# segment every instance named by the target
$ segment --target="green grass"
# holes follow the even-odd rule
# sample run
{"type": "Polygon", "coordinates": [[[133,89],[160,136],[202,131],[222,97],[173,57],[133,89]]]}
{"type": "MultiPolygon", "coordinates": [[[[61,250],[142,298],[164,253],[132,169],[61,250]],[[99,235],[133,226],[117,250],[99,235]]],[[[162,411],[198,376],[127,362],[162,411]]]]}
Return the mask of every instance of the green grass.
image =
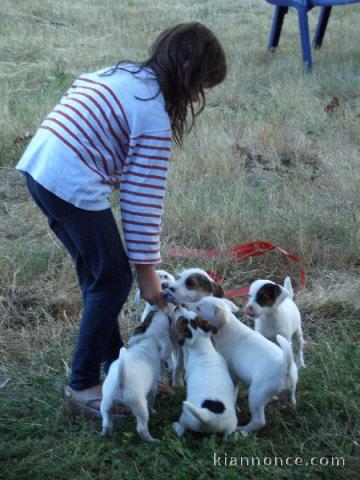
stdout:
{"type": "MultiPolygon", "coordinates": [[[[358,289],[360,254],[359,140],[360,136],[359,6],[334,8],[322,48],[314,53],[314,67],[311,75],[301,64],[297,18],[292,9],[286,17],[279,50],[272,56],[265,51],[273,10],[264,0],[211,0],[170,2],[67,0],[2,0],[0,8],[0,224],[0,475],[4,480],[33,479],[180,479],[341,479],[359,478],[359,363],[360,299],[358,289]],[[226,81],[208,94],[206,111],[198,118],[197,129],[186,138],[184,152],[175,148],[172,155],[162,232],[163,266],[171,271],[194,265],[221,273],[229,290],[260,277],[270,277],[280,281],[289,273],[298,287],[298,267],[275,253],[236,264],[217,261],[173,259],[166,254],[168,245],[221,248],[255,240],[268,240],[302,257],[308,276],[306,288],[297,292],[296,299],[302,313],[306,343],[305,357],[307,368],[300,373],[297,412],[289,414],[274,403],[267,408],[267,426],[253,437],[223,444],[220,438],[189,433],[181,440],[175,438],[170,425],[180,414],[183,391],[174,397],[157,399],[158,415],[151,418],[150,431],[164,441],[158,446],[143,444],[137,436],[133,418],[117,426],[113,439],[99,438],[100,422],[76,416],[63,399],[63,388],[76,338],[81,307],[77,283],[69,256],[50,233],[45,220],[29,198],[20,175],[12,169],[28,143],[20,138],[32,134],[78,74],[113,64],[120,59],[145,59],[149,45],[160,31],[178,22],[200,20],[215,31],[226,49],[229,71],[226,81]],[[213,465],[213,453],[239,460],[254,457],[301,457],[305,463],[313,457],[344,457],[345,468],[324,465],[231,467],[213,465]],[[330,115],[324,109],[335,95],[341,106],[330,115]]],[[[119,320],[123,337],[128,339],[141,313],[130,295],[119,320]]],[[[241,424],[249,419],[244,389],[239,398],[241,424]]],[[[315,30],[318,8],[309,12],[311,32],[315,30]]],[[[117,196],[111,199],[118,220],[117,196]]]]}
{"type": "MultiPolygon", "coordinates": [[[[0,431],[1,435],[0,472],[7,480],[52,478],[57,479],[139,479],[167,479],[212,478],[227,479],[244,478],[289,479],[355,479],[358,470],[357,457],[359,426],[359,371],[358,357],[360,353],[359,344],[354,341],[353,332],[357,322],[351,312],[344,310],[335,318],[327,319],[334,326],[338,326],[341,334],[331,335],[326,331],[317,333],[306,347],[307,368],[301,371],[297,400],[297,412],[283,411],[277,403],[267,406],[267,425],[262,431],[249,438],[241,438],[225,443],[217,436],[205,436],[188,432],[179,440],[173,433],[169,425],[179,417],[183,392],[177,392],[176,396],[158,398],[156,402],[157,414],[150,419],[150,432],[163,440],[159,446],[142,443],[135,431],[135,421],[131,418],[116,424],[114,435],[109,439],[100,438],[101,421],[75,416],[63,397],[62,357],[72,342],[71,329],[62,330],[62,349],[52,339],[51,332],[47,334],[42,324],[31,333],[36,337],[37,351],[29,351],[20,358],[8,346],[2,360],[11,379],[7,386],[2,390],[0,431]],[[301,457],[304,463],[315,457],[328,457],[321,462],[331,462],[330,457],[343,457],[345,464],[337,467],[327,465],[275,466],[275,457],[288,458],[301,457]],[[231,457],[236,457],[239,466],[224,466],[225,455],[230,463],[231,457]],[[219,466],[214,466],[214,453],[221,458],[219,466]],[[246,466],[253,456],[256,466],[246,466]],[[273,465],[263,465],[264,461],[272,461],[273,465]],[[37,338],[41,331],[43,339],[37,338]]],[[[249,417],[245,394],[242,390],[238,404],[241,408],[240,423],[245,424],[249,417]]]]}

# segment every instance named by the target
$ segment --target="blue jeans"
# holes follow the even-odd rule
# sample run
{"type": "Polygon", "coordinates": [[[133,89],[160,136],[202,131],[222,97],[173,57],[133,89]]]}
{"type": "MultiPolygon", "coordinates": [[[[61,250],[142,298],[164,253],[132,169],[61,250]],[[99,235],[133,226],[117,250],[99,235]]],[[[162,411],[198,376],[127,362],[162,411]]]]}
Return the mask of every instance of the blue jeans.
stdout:
{"type": "Polygon", "coordinates": [[[83,300],[83,310],[77,344],[73,359],[71,376],[68,385],[75,390],[87,389],[100,383],[100,370],[103,361],[106,372],[112,361],[116,359],[123,344],[119,331],[118,318],[121,309],[129,294],[132,283],[132,272],[111,210],[91,211],[80,209],[51,193],[34,180],[29,174],[25,174],[29,190],[35,202],[46,216],[50,227],[63,244],[74,260],[83,300]]]}

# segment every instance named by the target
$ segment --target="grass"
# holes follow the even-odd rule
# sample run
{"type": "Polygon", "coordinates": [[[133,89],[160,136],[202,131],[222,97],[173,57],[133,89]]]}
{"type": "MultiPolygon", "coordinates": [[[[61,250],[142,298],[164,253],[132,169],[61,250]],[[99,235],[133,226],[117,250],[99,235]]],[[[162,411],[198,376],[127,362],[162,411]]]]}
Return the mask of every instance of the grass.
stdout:
{"type": "MultiPolygon", "coordinates": [[[[167,3],[162,1],[105,1],[3,0],[1,4],[0,43],[0,238],[0,479],[117,479],[188,478],[340,479],[357,478],[359,451],[359,307],[358,283],[360,259],[359,145],[360,131],[359,25],[360,9],[355,6],[334,8],[322,50],[314,52],[314,67],[311,75],[301,66],[297,20],[293,11],[287,15],[279,49],[274,56],[265,51],[273,9],[263,1],[205,0],[167,3]],[[171,422],[178,418],[184,391],[173,397],[157,399],[158,415],[151,418],[150,431],[164,441],[157,447],[142,444],[135,432],[133,418],[118,426],[112,440],[99,438],[100,422],[75,415],[63,399],[62,391],[75,342],[81,306],[77,284],[70,259],[50,233],[45,221],[29,199],[21,177],[13,169],[30,136],[78,74],[109,65],[122,58],[144,59],[150,41],[168,25],[188,20],[201,20],[218,34],[228,54],[229,74],[223,85],[209,92],[206,111],[199,118],[196,131],[188,135],[184,151],[173,149],[163,229],[163,266],[171,271],[195,264],[221,273],[229,289],[267,275],[280,281],[289,273],[298,287],[298,267],[275,253],[237,264],[170,258],[165,252],[169,245],[222,248],[258,239],[268,240],[302,257],[308,276],[306,288],[298,291],[296,299],[303,314],[307,368],[300,373],[297,413],[283,412],[276,403],[267,408],[267,426],[254,436],[225,444],[218,437],[189,434],[179,441],[171,431],[171,422]],[[225,460],[258,457],[298,457],[309,463],[311,457],[344,457],[345,466],[324,465],[224,467],[225,460]],[[339,100],[339,107],[330,112],[324,111],[335,95],[339,100]],[[214,453],[221,457],[221,466],[214,466],[214,453]]],[[[120,317],[122,333],[127,340],[139,318],[139,309],[130,297],[120,317]]],[[[240,424],[247,421],[246,391],[240,394],[240,424]]],[[[309,12],[311,30],[315,27],[318,10],[309,12]]],[[[113,198],[113,208],[118,218],[117,197],[113,198]]]]}
{"type": "MultiPolygon", "coordinates": [[[[118,424],[113,437],[105,440],[99,436],[100,420],[89,421],[73,414],[61,396],[64,373],[63,361],[67,358],[73,341],[74,325],[62,325],[46,320],[29,330],[9,331],[6,337],[5,351],[7,372],[11,379],[1,400],[2,422],[2,448],[0,452],[0,471],[6,479],[44,478],[45,471],[55,479],[119,478],[124,479],[147,478],[202,478],[305,478],[340,479],[357,478],[356,452],[358,436],[356,422],[359,417],[359,385],[354,381],[359,372],[358,359],[359,349],[352,336],[357,321],[347,309],[339,311],[333,322],[337,326],[346,316],[347,322],[334,344],[329,335],[330,328],[313,336],[306,349],[307,369],[302,371],[298,397],[298,408],[295,413],[283,412],[277,403],[267,407],[268,423],[264,430],[249,439],[240,439],[224,444],[219,437],[211,436],[207,437],[189,433],[179,441],[172,432],[169,424],[180,415],[182,392],[173,397],[157,399],[156,406],[159,413],[151,419],[150,430],[154,435],[163,438],[163,442],[156,447],[142,443],[135,432],[133,418],[118,424]],[[330,463],[332,457],[344,457],[345,467],[315,466],[282,467],[278,466],[224,467],[225,456],[237,458],[238,462],[256,457],[260,459],[274,457],[300,457],[307,463],[314,457],[327,457],[330,463]],[[214,466],[214,453],[221,458],[221,466],[214,466]]],[[[249,418],[244,391],[240,396],[239,404],[242,410],[239,421],[244,424],[249,418]]]]}

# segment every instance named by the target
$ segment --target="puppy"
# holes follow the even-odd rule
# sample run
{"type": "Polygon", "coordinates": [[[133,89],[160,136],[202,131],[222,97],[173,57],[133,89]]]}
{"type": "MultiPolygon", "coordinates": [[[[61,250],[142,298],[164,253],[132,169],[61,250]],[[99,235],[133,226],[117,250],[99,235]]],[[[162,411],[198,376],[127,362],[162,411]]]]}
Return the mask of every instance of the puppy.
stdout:
{"type": "MultiPolygon", "coordinates": [[[[172,386],[175,387],[181,385],[181,379],[183,374],[182,367],[182,354],[178,344],[178,335],[175,327],[171,326],[170,336],[173,344],[173,351],[170,360],[170,366],[172,373],[172,386]]],[[[169,287],[175,283],[175,276],[164,270],[156,270],[156,273],[160,281],[161,288],[164,292],[168,291],[169,287]]],[[[142,313],[140,322],[143,322],[150,312],[153,311],[159,310],[158,306],[151,305],[146,302],[145,307],[142,313]]],[[[161,369],[161,381],[167,382],[166,366],[164,362],[162,362],[161,369]]],[[[141,299],[140,290],[137,290],[135,294],[135,302],[140,305],[141,299]]],[[[173,307],[169,302],[168,307],[168,313],[171,318],[171,314],[173,307]]]]}
{"type": "Polygon", "coordinates": [[[279,347],[257,332],[240,322],[233,313],[239,309],[230,300],[207,297],[195,304],[186,305],[218,329],[218,333],[212,337],[216,350],[225,358],[231,375],[234,381],[241,381],[249,386],[248,402],[252,420],[246,425],[238,429],[245,436],[265,426],[265,407],[274,396],[280,394],[280,400],[293,408],[296,406],[295,394],[298,377],[297,367],[293,360],[293,356],[289,342],[279,334],[276,338],[279,347]]]}
{"type": "Polygon", "coordinates": [[[183,411],[178,422],[172,423],[177,436],[181,437],[187,429],[204,433],[218,432],[223,433],[225,439],[236,430],[237,420],[235,409],[236,394],[234,385],[227,368],[226,361],[215,349],[210,338],[211,334],[216,335],[218,329],[194,313],[180,307],[176,307],[173,314],[174,319],[181,336],[180,343],[183,345],[187,396],[183,404],[183,411]]]}
{"type": "Polygon", "coordinates": [[[211,279],[211,277],[203,270],[196,268],[191,268],[183,271],[175,276],[175,281],[169,284],[169,288],[164,290],[168,295],[173,297],[178,303],[191,302],[196,302],[205,296],[212,295],[216,297],[222,298],[225,296],[222,287],[211,279]]]}
{"type": "MultiPolygon", "coordinates": [[[[180,338],[175,326],[172,322],[170,329],[170,337],[173,345],[173,349],[170,360],[170,366],[172,373],[172,387],[176,388],[177,387],[183,386],[183,357],[182,350],[179,345],[178,342],[180,338]]],[[[165,295],[165,297],[169,299],[169,302],[178,303],[169,290],[175,283],[175,276],[164,270],[155,270],[160,281],[161,287],[165,295]]],[[[142,323],[149,313],[154,310],[158,310],[158,306],[153,306],[148,303],[147,302],[141,317],[141,321],[142,323]]],[[[166,376],[165,365],[163,364],[161,368],[161,380],[166,382],[166,376]]],[[[139,289],[135,294],[135,300],[139,305],[141,300],[139,289]]],[[[173,306],[168,302],[168,313],[171,317],[173,306]]]]}
{"type": "Polygon", "coordinates": [[[293,300],[293,291],[290,278],[286,277],[283,287],[268,280],[257,280],[251,284],[249,294],[249,299],[245,307],[245,314],[255,320],[255,329],[265,337],[274,342],[278,333],[287,339],[292,345],[295,362],[298,368],[305,367],[303,355],[303,334],[301,324],[301,316],[298,308],[293,300]]]}
{"type": "Polygon", "coordinates": [[[119,354],[119,358],[112,363],[102,387],[103,394],[100,409],[102,417],[102,435],[110,434],[113,426],[111,408],[115,402],[119,402],[129,407],[137,421],[137,432],[144,441],[152,442],[159,441],[152,437],[148,430],[149,410],[151,411],[156,394],[160,375],[160,361],[168,361],[172,348],[170,337],[170,320],[166,313],[159,310],[150,312],[146,318],[135,330],[133,335],[130,339],[128,348],[122,347],[119,354]]]}
{"type": "MultiPolygon", "coordinates": [[[[161,288],[164,292],[168,290],[170,286],[172,286],[175,282],[175,277],[171,274],[168,272],[164,270],[156,270],[156,273],[160,281],[161,288]]],[[[153,306],[148,303],[146,303],[144,310],[141,317],[141,322],[145,321],[144,320],[152,310],[153,310],[157,308],[153,306]]],[[[137,290],[135,294],[135,302],[140,305],[141,299],[140,290],[137,290]]]]}

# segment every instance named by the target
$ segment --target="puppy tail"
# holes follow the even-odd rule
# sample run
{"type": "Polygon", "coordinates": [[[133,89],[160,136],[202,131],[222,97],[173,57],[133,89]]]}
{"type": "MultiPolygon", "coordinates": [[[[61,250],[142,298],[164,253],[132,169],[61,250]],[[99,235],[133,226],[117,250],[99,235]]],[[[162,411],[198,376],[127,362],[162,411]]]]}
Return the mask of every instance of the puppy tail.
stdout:
{"type": "Polygon", "coordinates": [[[124,381],[124,362],[126,354],[126,349],[124,346],[120,348],[119,355],[118,374],[118,379],[119,393],[120,399],[122,396],[124,381]]]}
{"type": "Polygon", "coordinates": [[[200,422],[205,423],[205,424],[209,422],[210,418],[210,413],[208,409],[204,408],[199,408],[195,406],[190,402],[188,401],[183,401],[183,406],[189,410],[200,422]]]}
{"type": "Polygon", "coordinates": [[[292,300],[293,300],[294,294],[290,277],[288,276],[287,276],[284,281],[284,285],[283,285],[285,289],[286,289],[289,294],[289,298],[292,300]]]}

